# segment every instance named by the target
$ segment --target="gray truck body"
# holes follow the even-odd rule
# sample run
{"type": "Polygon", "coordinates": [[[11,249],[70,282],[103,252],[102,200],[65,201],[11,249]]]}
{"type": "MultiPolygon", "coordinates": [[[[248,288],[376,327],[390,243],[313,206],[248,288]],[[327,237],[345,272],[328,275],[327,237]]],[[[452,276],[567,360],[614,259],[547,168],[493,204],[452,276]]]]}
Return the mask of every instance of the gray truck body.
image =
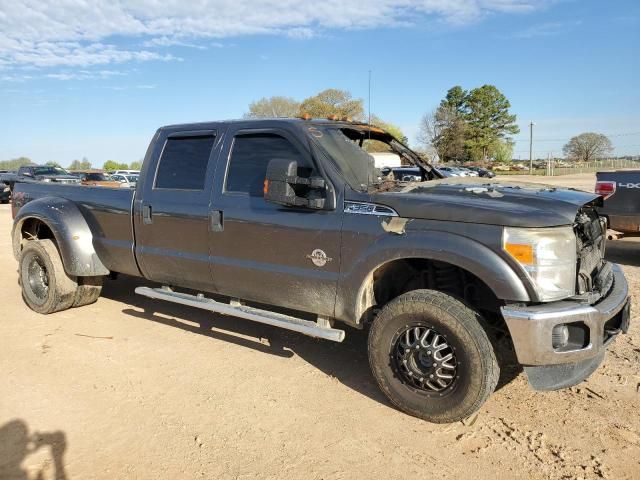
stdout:
{"type": "Polygon", "coordinates": [[[612,182],[616,186],[613,194],[604,199],[603,206],[598,209],[599,213],[607,218],[609,227],[614,230],[626,233],[640,233],[640,170],[622,170],[618,171],[597,172],[596,177],[596,182],[612,182]]]}
{"type": "Polygon", "coordinates": [[[315,140],[327,128],[357,128],[348,123],[278,119],[203,123],[160,128],[149,145],[136,190],[99,188],[43,183],[16,183],[13,194],[13,247],[17,259],[24,241],[44,224],[55,239],[69,276],[95,276],[116,272],[142,277],[160,284],[223,296],[276,309],[283,308],[361,328],[385,302],[410,288],[418,273],[424,287],[444,290],[484,313],[502,318],[509,330],[519,362],[524,365],[534,388],[548,389],[574,384],[589,375],[600,364],[606,345],[621,331],[628,329],[629,307],[626,281],[620,269],[604,261],[604,230],[593,209],[601,202],[596,194],[530,185],[513,185],[478,179],[437,179],[404,185],[390,190],[355,190],[345,178],[349,174],[339,167],[342,163],[321,149],[315,140]],[[284,206],[255,195],[230,191],[228,181],[234,143],[242,136],[265,134],[286,139],[326,185],[322,208],[284,206]],[[543,302],[526,271],[503,248],[504,227],[540,229],[573,225],[579,240],[576,292],[561,301],[543,302]],[[163,150],[171,139],[189,137],[214,139],[201,187],[197,189],[158,189],[163,150]],[[554,326],[569,323],[585,327],[581,345],[562,351],[552,348],[551,337],[554,326]]]}

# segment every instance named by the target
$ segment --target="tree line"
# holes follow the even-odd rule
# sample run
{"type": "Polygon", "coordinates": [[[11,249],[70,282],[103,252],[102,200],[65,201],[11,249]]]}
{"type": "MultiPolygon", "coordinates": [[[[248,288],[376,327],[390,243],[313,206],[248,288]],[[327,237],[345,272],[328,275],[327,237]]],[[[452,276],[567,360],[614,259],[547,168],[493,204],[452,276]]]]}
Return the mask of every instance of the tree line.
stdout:
{"type": "MultiPolygon", "coordinates": [[[[119,162],[112,160],[108,160],[102,164],[102,169],[106,171],[125,170],[140,170],[142,165],[142,160],[134,161],[130,163],[119,162]]],[[[35,163],[29,157],[20,157],[15,159],[0,161],[0,170],[18,170],[21,166],[32,165],[35,163]]],[[[72,161],[70,165],[65,168],[68,170],[89,170],[94,168],[91,162],[84,156],[81,160],[76,159],[72,161]]],[[[44,164],[50,166],[62,167],[61,163],[54,161],[49,161],[44,164]]]]}
{"type": "MultiPolygon", "coordinates": [[[[353,97],[351,93],[345,90],[331,88],[322,91],[315,95],[300,101],[290,97],[278,96],[268,97],[252,102],[249,106],[249,110],[243,117],[248,118],[273,118],[309,116],[313,118],[322,118],[335,117],[339,119],[345,118],[361,122],[368,121],[368,115],[365,115],[364,101],[353,97]]],[[[386,130],[402,143],[408,143],[407,137],[398,126],[390,122],[386,122],[376,115],[371,114],[371,123],[386,130]]],[[[366,145],[367,150],[376,151],[380,146],[372,142],[366,145]]]]}
{"type": "MultiPolygon", "coordinates": [[[[516,115],[510,112],[511,104],[505,95],[494,85],[484,85],[470,90],[457,86],[450,88],[437,107],[423,116],[419,127],[418,142],[422,151],[433,160],[458,163],[492,161],[501,163],[511,161],[514,143],[511,136],[519,133],[516,115]]],[[[244,118],[269,118],[309,116],[313,118],[346,118],[361,122],[369,121],[369,116],[365,115],[364,100],[353,97],[349,91],[330,88],[300,101],[290,97],[282,96],[265,97],[250,103],[248,111],[244,114],[244,118]]],[[[570,139],[563,148],[564,155],[570,160],[587,162],[605,158],[613,152],[611,140],[601,133],[585,132],[570,139]]],[[[372,114],[370,123],[386,130],[404,144],[408,144],[408,138],[397,125],[372,114]]],[[[124,169],[139,170],[143,161],[134,161],[129,164],[108,159],[101,167],[108,171],[124,169]]],[[[0,162],[0,169],[11,170],[33,163],[27,156],[0,162]]],[[[91,162],[85,157],[80,160],[74,160],[67,168],[71,170],[86,170],[92,168],[91,162]]],[[[367,142],[364,147],[369,151],[378,151],[386,147],[376,142],[367,142]]],[[[47,162],[47,165],[62,166],[56,162],[47,162]]]]}

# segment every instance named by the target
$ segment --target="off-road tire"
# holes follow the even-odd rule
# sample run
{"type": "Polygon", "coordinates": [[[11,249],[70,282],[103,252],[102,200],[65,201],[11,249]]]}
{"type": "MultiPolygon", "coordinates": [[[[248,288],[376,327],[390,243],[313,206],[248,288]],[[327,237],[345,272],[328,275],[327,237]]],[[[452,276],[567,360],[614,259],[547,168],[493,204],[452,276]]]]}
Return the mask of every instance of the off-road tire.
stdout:
{"type": "Polygon", "coordinates": [[[374,376],[380,388],[394,405],[404,412],[434,423],[449,423],[465,419],[478,410],[495,389],[499,376],[499,367],[493,347],[482,326],[480,314],[453,297],[438,291],[422,289],[408,292],[394,299],[384,307],[374,321],[369,333],[368,345],[369,361],[374,376]],[[415,326],[437,332],[450,346],[456,366],[451,384],[441,392],[426,391],[412,382],[416,377],[408,377],[406,371],[397,359],[399,354],[397,345],[404,349],[401,337],[415,326]]]}
{"type": "Polygon", "coordinates": [[[73,305],[78,286],[76,278],[66,275],[60,255],[53,241],[48,239],[27,241],[20,254],[19,267],[19,281],[22,288],[22,295],[27,306],[38,313],[47,314],[68,309],[73,305]]]}
{"type": "Polygon", "coordinates": [[[100,296],[104,277],[100,276],[91,276],[87,277],[77,277],[78,282],[78,286],[72,307],[78,307],[88,305],[96,302],[99,297],[100,296]]]}

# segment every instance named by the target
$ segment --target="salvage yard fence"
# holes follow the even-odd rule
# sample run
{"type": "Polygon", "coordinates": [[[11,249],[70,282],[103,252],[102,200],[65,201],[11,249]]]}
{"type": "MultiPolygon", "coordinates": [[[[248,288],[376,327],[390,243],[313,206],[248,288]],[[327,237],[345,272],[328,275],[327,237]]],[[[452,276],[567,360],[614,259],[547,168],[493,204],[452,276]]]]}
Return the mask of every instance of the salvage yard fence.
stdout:
{"type": "MultiPolygon", "coordinates": [[[[570,166],[563,165],[561,166],[557,165],[552,161],[550,164],[540,168],[534,168],[532,174],[542,176],[555,176],[585,173],[592,173],[604,170],[633,169],[640,169],[640,161],[627,159],[609,159],[591,162],[577,163],[570,166]]],[[[524,170],[494,171],[497,175],[530,175],[529,167],[524,170]]],[[[529,165],[525,162],[521,162],[522,165],[529,165]]]]}

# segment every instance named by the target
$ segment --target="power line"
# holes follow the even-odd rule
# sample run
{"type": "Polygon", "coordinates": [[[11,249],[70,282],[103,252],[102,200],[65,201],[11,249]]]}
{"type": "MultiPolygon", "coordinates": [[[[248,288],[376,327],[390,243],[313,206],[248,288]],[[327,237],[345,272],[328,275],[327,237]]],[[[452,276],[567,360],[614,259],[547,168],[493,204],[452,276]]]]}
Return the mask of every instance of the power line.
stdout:
{"type": "MultiPolygon", "coordinates": [[[[605,136],[610,137],[616,137],[627,136],[640,135],[640,130],[635,132],[629,132],[613,134],[604,134],[605,136]]],[[[564,141],[568,138],[566,137],[562,138],[536,138],[536,143],[541,141],[545,142],[558,141],[564,141]]],[[[520,137],[516,138],[512,138],[511,140],[516,141],[529,141],[529,137],[520,137]]]]}

